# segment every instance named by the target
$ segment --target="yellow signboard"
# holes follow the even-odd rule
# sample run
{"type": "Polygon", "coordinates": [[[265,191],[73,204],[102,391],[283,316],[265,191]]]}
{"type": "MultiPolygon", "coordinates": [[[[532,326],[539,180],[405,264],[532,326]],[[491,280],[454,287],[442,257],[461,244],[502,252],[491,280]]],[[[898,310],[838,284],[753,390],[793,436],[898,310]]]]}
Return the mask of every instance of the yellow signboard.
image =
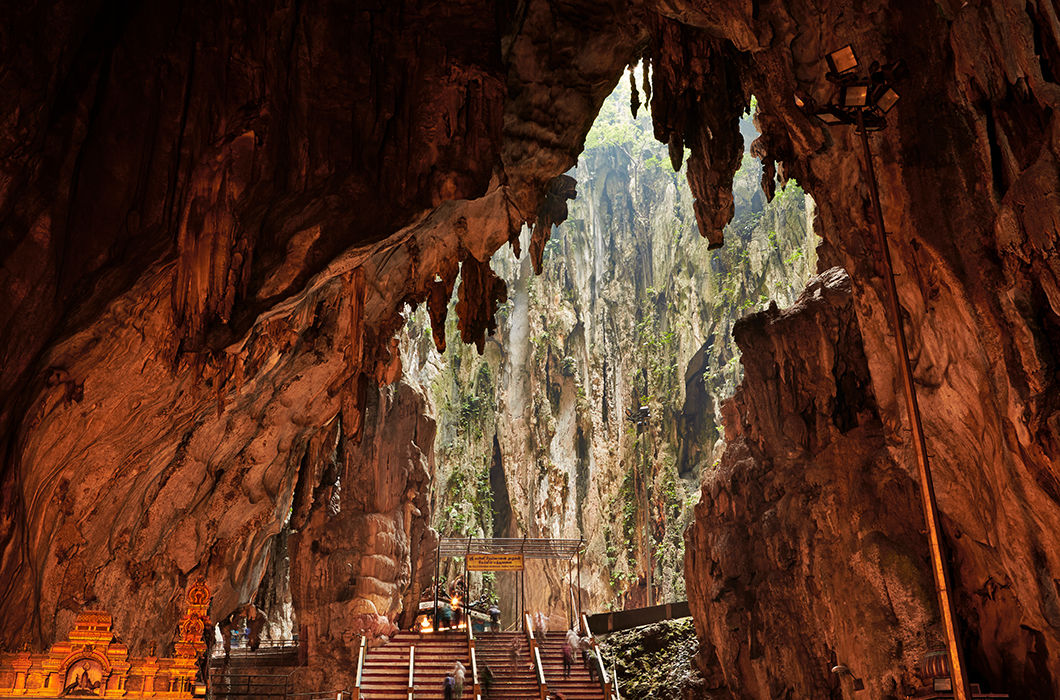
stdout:
{"type": "Polygon", "coordinates": [[[523,555],[519,553],[497,553],[493,554],[471,553],[467,557],[467,570],[472,571],[523,571],[523,555]]]}

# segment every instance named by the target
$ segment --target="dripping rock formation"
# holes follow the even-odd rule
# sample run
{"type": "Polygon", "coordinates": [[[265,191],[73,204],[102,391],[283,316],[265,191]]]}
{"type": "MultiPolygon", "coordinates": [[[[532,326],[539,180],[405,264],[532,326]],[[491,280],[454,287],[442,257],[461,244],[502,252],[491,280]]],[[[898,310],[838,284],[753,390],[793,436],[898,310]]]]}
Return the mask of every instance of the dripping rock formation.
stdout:
{"type": "MultiPolygon", "coordinates": [[[[739,353],[732,339],[733,320],[774,300],[791,304],[816,268],[813,202],[792,182],[767,204],[760,188],[761,164],[747,152],[733,180],[734,219],[724,230],[732,245],[716,250],[696,232],[695,203],[682,172],[673,172],[665,145],[655,141],[649,114],[630,115],[630,84],[622,80],[600,110],[572,176],[579,191],[542,250],[543,273],[535,276],[530,262],[501,249],[492,263],[506,283],[510,300],[499,308],[497,333],[482,352],[460,342],[455,322],[448,323],[445,353],[436,352],[426,311],[412,313],[402,336],[403,379],[423,387],[438,428],[432,514],[436,529],[445,536],[560,537],[586,541],[580,576],[575,581],[589,610],[639,606],[654,601],[685,599],[683,531],[689,524],[701,474],[720,457],[721,400],[731,395],[740,377],[739,353]],[[653,417],[638,427],[625,415],[647,405],[653,417]]],[[[527,609],[551,611],[558,627],[568,606],[569,565],[536,562],[525,571],[527,609]]],[[[491,587],[507,620],[515,620],[514,580],[471,574],[471,596],[491,587]]],[[[442,561],[442,575],[450,579],[461,574],[459,562],[442,561]]],[[[744,116],[742,131],[755,135],[750,116],[744,116]]]]}
{"type": "Polygon", "coordinates": [[[1060,695],[1060,198],[1060,17],[1049,0],[915,3],[892,0],[736,3],[689,0],[395,4],[50,1],[7,7],[0,33],[0,471],[0,638],[4,648],[45,645],[64,634],[77,611],[89,605],[112,611],[115,629],[133,649],[170,638],[188,579],[204,575],[215,594],[210,615],[218,620],[271,584],[276,538],[289,538],[294,619],[313,622],[320,640],[338,639],[320,620],[341,608],[340,619],[398,615],[421,576],[430,427],[412,415],[421,400],[401,386],[397,333],[405,306],[428,302],[437,339],[450,295],[458,296],[461,338],[482,345],[508,292],[485,266],[494,252],[536,221],[529,251],[543,251],[571,192],[559,178],[573,166],[599,107],[630,64],[648,60],[654,134],[686,172],[699,231],[716,246],[734,207],[731,186],[742,155],[739,119],[755,95],[766,188],[791,176],[817,201],[821,271],[840,265],[850,274],[849,308],[832,273],[791,315],[756,317],[746,327],[748,381],[730,410],[731,446],[688,535],[686,584],[693,598],[707,680],[749,698],[786,690],[835,694],[819,669],[826,655],[857,654],[878,693],[901,693],[913,653],[938,633],[916,583],[923,555],[911,526],[872,505],[886,496],[900,514],[913,493],[912,472],[856,136],[827,129],[795,108],[794,91],[827,97],[822,55],[850,42],[866,62],[902,58],[911,68],[889,127],[872,138],[952,565],[967,654],[978,677],[1021,698],[1042,699],[1060,695]],[[860,636],[850,635],[808,587],[806,598],[778,588],[785,581],[839,591],[849,583],[813,567],[861,561],[873,580],[844,594],[860,636]],[[356,568],[341,574],[309,548],[328,546],[328,520],[364,538],[356,568]],[[815,539],[805,523],[775,535],[795,514],[770,510],[802,506],[829,518],[815,539]],[[727,546],[718,512],[750,527],[754,547],[727,546]],[[403,425],[393,444],[375,444],[379,424],[403,425]],[[373,478],[395,481],[371,499],[349,494],[377,487],[373,478]],[[852,452],[799,471],[832,447],[852,452]],[[829,379],[827,357],[841,355],[845,370],[829,379]],[[838,514],[865,513],[854,532],[838,514]],[[808,337],[781,340],[784,327],[808,337]],[[778,388],[772,405],[758,393],[778,388]]]}

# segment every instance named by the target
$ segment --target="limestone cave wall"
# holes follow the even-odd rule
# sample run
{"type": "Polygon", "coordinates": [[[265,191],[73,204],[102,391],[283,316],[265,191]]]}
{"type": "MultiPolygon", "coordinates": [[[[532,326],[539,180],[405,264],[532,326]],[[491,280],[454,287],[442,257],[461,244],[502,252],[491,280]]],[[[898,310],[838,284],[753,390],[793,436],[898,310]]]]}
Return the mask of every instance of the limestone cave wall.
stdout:
{"type": "MultiPolygon", "coordinates": [[[[977,678],[1022,697],[1049,698],[1060,692],[1058,607],[1056,410],[1058,290],[1056,284],[1057,144],[1056,100],[1057,28],[1055,9],[1050,3],[900,4],[828,9],[797,4],[757,6],[742,16],[686,5],[675,17],[731,38],[750,63],[743,83],[759,97],[764,150],[777,156],[819,204],[822,267],[841,263],[852,279],[853,303],[868,369],[866,392],[878,408],[884,439],[868,493],[849,492],[828,507],[832,512],[868,512],[888,481],[887,459],[914,473],[877,264],[868,222],[870,211],[855,136],[848,130],[822,130],[791,105],[793,90],[804,90],[820,101],[827,97],[819,55],[852,41],[863,60],[904,58],[911,70],[901,87],[903,102],[890,128],[872,138],[890,240],[898,262],[898,281],[943,518],[949,544],[964,640],[977,678]]],[[[918,654],[905,634],[916,624],[894,604],[846,607],[860,596],[877,595],[856,582],[837,586],[837,596],[817,595],[822,580],[810,574],[820,553],[812,549],[770,552],[765,572],[753,558],[713,571],[711,562],[725,560],[708,540],[722,513],[763,508],[783,514],[783,493],[745,494],[715,502],[742,461],[746,470],[785,470],[784,461],[797,458],[801,470],[817,467],[822,448],[840,441],[818,437],[820,400],[796,413],[782,404],[733,423],[735,452],[722,460],[726,474],[708,480],[689,539],[686,577],[703,591],[697,620],[706,658],[717,651],[726,686],[738,696],[765,697],[824,689],[830,650],[871,682],[882,696],[902,696],[901,679],[918,654]],[[773,589],[764,580],[787,561],[814,594],[813,610],[787,620],[773,612],[796,604],[797,594],[773,589]],[[725,574],[732,573],[737,596],[743,567],[757,572],[749,596],[732,605],[725,574]],[[739,436],[769,435],[766,456],[740,457],[739,436]],[[825,630],[817,615],[866,620],[853,631],[825,630]],[[865,629],[884,628],[875,651],[861,647],[865,629]],[[796,622],[806,632],[798,648],[784,634],[796,622]],[[756,613],[727,617],[731,605],[756,613]],[[870,623],[874,607],[890,624],[870,623]]],[[[747,342],[761,354],[763,378],[812,394],[799,370],[806,352],[747,342]]],[[[882,529],[892,541],[908,541],[895,571],[916,560],[922,520],[912,513],[904,526],[882,529]]],[[[864,539],[835,547],[849,567],[865,556],[887,563],[867,522],[864,539]]],[[[818,355],[847,342],[831,337],[813,349],[818,355]]],[[[869,578],[872,587],[889,586],[883,574],[869,578]]],[[[762,525],[755,532],[767,541],[775,530],[762,525]]],[[[884,500],[900,504],[909,496],[896,493],[884,500]]]]}
{"type": "MultiPolygon", "coordinates": [[[[279,537],[287,540],[295,625],[307,625],[316,648],[344,637],[321,621],[355,620],[373,612],[394,620],[418,592],[430,459],[421,407],[400,385],[371,398],[401,374],[394,338],[405,304],[447,297],[456,290],[464,341],[483,335],[502,292],[485,261],[527,221],[534,222],[548,182],[571,166],[593,116],[642,36],[621,6],[597,8],[593,15],[613,18],[614,31],[576,42],[586,18],[572,8],[553,11],[549,4],[450,3],[443,9],[415,4],[39,2],[6,9],[0,36],[0,86],[4,90],[0,142],[0,330],[0,479],[0,639],[5,648],[42,647],[64,634],[77,610],[89,606],[113,611],[116,631],[133,649],[170,640],[187,580],[204,574],[213,593],[211,617],[220,619],[285,575],[270,567],[279,537]],[[379,421],[405,426],[379,447],[379,421]],[[585,59],[577,67],[554,51],[565,46],[585,59]],[[344,532],[352,538],[342,553],[333,540],[344,532]]],[[[330,654],[314,656],[320,688],[344,681],[330,654]]]]}
{"type": "MultiPolygon", "coordinates": [[[[831,487],[830,515],[859,510],[889,482],[899,505],[912,494],[911,470],[857,144],[849,130],[827,130],[794,107],[795,90],[826,98],[822,55],[850,41],[864,60],[902,58],[910,68],[890,127],[873,139],[939,494],[969,655],[978,675],[1024,698],[1048,698],[1060,693],[1060,405],[1060,259],[1057,255],[1060,21],[1049,0],[962,2],[763,2],[542,0],[414,4],[56,1],[6,7],[0,39],[0,461],[0,638],[7,647],[51,642],[82,605],[104,606],[131,647],[168,636],[177,617],[176,598],[191,574],[208,577],[218,618],[256,593],[273,540],[286,527],[303,474],[323,474],[336,458],[325,447],[338,425],[355,443],[375,414],[367,397],[400,375],[394,341],[404,304],[427,301],[438,342],[455,279],[461,339],[481,346],[506,293],[486,261],[527,222],[536,224],[527,252],[538,269],[552,224],[565,217],[568,182],[554,179],[572,167],[596,113],[627,65],[644,56],[650,61],[654,131],[677,166],[685,159],[695,219],[713,245],[733,213],[732,178],[742,159],[739,118],[756,95],[765,174],[793,175],[818,204],[822,268],[845,267],[865,362],[858,406],[875,405],[881,435],[866,485],[855,470],[831,487]]],[[[861,640],[902,638],[916,606],[891,619],[868,592],[787,606],[788,618],[757,614],[791,599],[757,569],[739,606],[714,587],[710,525],[723,507],[708,476],[686,558],[704,661],[737,696],[761,698],[822,686],[824,650],[864,652],[861,640]],[[830,611],[861,614],[867,623],[833,642],[784,630],[823,630],[830,611]]],[[[769,468],[779,449],[792,464],[809,464],[818,449],[844,444],[814,406],[776,426],[731,424],[733,449],[781,434],[794,445],[759,445],[743,463],[747,475],[769,468]]],[[[843,533],[826,556],[804,547],[758,559],[802,566],[882,553],[843,533]]],[[[904,678],[912,652],[865,652],[861,674],[885,692],[904,678]]],[[[903,524],[880,520],[903,556],[872,562],[884,583],[917,555],[915,516],[903,524]]],[[[820,367],[777,351],[761,369],[801,394],[800,371],[821,375],[820,367]]],[[[856,346],[855,339],[823,332],[815,353],[856,346]]],[[[358,475],[382,475],[390,459],[378,449],[358,475]]],[[[739,518],[773,500],[736,500],[739,518]]],[[[406,472],[413,490],[423,487],[419,466],[406,472]]],[[[768,541],[765,516],[747,523],[768,541]]],[[[412,555],[414,538],[385,550],[412,555]]],[[[735,464],[722,459],[721,472],[740,480],[735,464]]],[[[321,575],[312,586],[346,585],[321,575]]]]}

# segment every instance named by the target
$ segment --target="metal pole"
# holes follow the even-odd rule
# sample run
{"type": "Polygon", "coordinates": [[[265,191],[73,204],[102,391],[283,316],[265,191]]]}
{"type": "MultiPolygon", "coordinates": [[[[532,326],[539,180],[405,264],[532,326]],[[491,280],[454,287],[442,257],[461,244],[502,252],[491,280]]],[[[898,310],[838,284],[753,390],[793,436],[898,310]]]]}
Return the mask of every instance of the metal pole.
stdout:
{"type": "Polygon", "coordinates": [[[887,300],[895,335],[897,359],[902,380],[918,467],[921,497],[928,536],[932,566],[944,631],[946,636],[953,689],[955,700],[972,700],[962,650],[958,640],[950,583],[944,560],[940,519],[930,470],[926,445],[903,325],[901,321],[900,308],[889,245],[885,231],[877,184],[867,132],[865,128],[863,115],[859,112],[857,125],[863,145],[875,220],[877,237],[885,267],[884,281],[887,292],[887,300]]]}
{"type": "Polygon", "coordinates": [[[644,527],[643,545],[646,564],[646,600],[649,607],[653,605],[652,594],[652,555],[650,543],[650,504],[647,489],[647,467],[646,463],[642,468],[643,507],[644,527]]]}
{"type": "Polygon", "coordinates": [[[433,618],[431,622],[431,627],[437,631],[438,625],[438,590],[440,574],[440,538],[436,553],[436,573],[434,581],[434,605],[433,618]]]}
{"type": "Polygon", "coordinates": [[[471,536],[469,535],[464,565],[463,588],[463,597],[464,615],[468,630],[470,628],[471,622],[468,613],[468,604],[470,600],[469,591],[469,582],[468,559],[470,554],[471,536]]]}
{"type": "Polygon", "coordinates": [[[524,533],[524,536],[520,551],[523,556],[523,569],[521,577],[521,594],[522,604],[521,608],[522,612],[520,620],[525,619],[525,610],[526,606],[525,591],[525,571],[526,565],[525,548],[527,537],[524,533]]]}
{"type": "Polygon", "coordinates": [[[565,606],[569,608],[568,620],[570,629],[574,627],[573,623],[575,612],[572,591],[573,593],[573,558],[568,561],[568,594],[565,606]]]}
{"type": "Polygon", "coordinates": [[[577,594],[578,620],[580,621],[582,614],[582,598],[581,575],[581,561],[580,557],[581,551],[581,538],[579,541],[579,548],[577,558],[577,569],[578,581],[577,594]]]}

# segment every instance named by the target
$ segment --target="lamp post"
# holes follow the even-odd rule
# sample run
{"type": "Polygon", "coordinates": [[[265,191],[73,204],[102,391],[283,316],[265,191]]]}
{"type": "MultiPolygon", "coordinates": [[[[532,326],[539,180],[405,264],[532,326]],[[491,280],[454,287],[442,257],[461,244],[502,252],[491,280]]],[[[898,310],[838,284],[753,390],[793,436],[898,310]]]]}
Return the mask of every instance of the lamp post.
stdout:
{"type": "Polygon", "coordinates": [[[796,104],[830,126],[853,125],[860,138],[864,152],[866,174],[870,189],[877,242],[882,254],[886,300],[894,333],[898,368],[902,381],[918,468],[921,500],[927,529],[932,567],[947,646],[952,688],[955,700],[972,700],[962,650],[958,640],[951,588],[943,554],[942,532],[905,333],[902,323],[891,254],[884,226],[877,182],[870,149],[868,133],[886,127],[886,116],[900,97],[889,84],[902,67],[899,62],[884,66],[874,62],[867,77],[858,74],[858,61],[851,46],[847,45],[826,57],[830,69],[826,77],[836,86],[833,101],[818,108],[810,100],[796,96],[796,104]]]}

